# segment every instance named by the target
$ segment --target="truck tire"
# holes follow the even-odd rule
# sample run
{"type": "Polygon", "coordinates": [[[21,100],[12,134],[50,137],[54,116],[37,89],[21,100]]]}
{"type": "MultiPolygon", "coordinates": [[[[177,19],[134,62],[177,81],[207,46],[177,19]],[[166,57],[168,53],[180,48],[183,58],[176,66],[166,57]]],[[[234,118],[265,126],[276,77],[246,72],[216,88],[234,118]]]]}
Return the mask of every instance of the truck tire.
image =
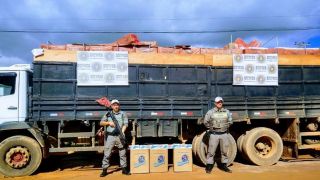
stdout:
{"type": "Polygon", "coordinates": [[[239,153],[242,153],[242,149],[243,141],[245,137],[245,134],[242,134],[242,135],[238,137],[237,142],[237,149],[239,153]]]}
{"type": "Polygon", "coordinates": [[[198,136],[196,136],[198,135],[194,136],[192,143],[192,151],[195,158],[197,155],[196,147],[196,143],[198,136]]]}
{"type": "Polygon", "coordinates": [[[9,177],[24,176],[30,175],[36,171],[41,163],[42,159],[42,152],[40,146],[37,141],[29,137],[25,136],[13,136],[3,140],[0,144],[0,172],[4,175],[9,177]]]}
{"type": "Polygon", "coordinates": [[[199,135],[198,135],[194,137],[193,142],[192,148],[193,148],[192,150],[194,154],[195,159],[196,161],[201,163],[201,161],[199,155],[198,148],[199,150],[200,143],[201,141],[199,139],[199,135]]]}
{"type": "MultiPolygon", "coordinates": [[[[227,154],[228,158],[228,162],[227,165],[229,166],[234,160],[236,156],[237,152],[237,146],[235,141],[232,135],[230,134],[228,134],[228,138],[230,146],[230,147],[227,154]]],[[[202,142],[202,139],[205,133],[205,132],[199,136],[198,140],[201,142],[200,145],[197,150],[198,150],[198,155],[201,161],[204,165],[206,165],[206,161],[207,157],[206,157],[208,149],[208,145],[207,144],[202,142]]],[[[218,147],[216,152],[220,152],[218,147]]]]}
{"type": "Polygon", "coordinates": [[[281,156],[283,151],[283,145],[282,140],[278,133],[272,129],[263,127],[258,127],[260,128],[255,128],[247,132],[243,141],[242,148],[244,154],[248,159],[250,162],[256,165],[262,166],[267,165],[272,165],[276,163],[277,163],[281,156]]]}
{"type": "Polygon", "coordinates": [[[249,158],[247,157],[243,150],[243,143],[247,136],[246,135],[247,131],[246,133],[241,135],[237,140],[237,144],[238,156],[239,154],[242,158],[242,159],[250,162],[249,158]]]}
{"type": "Polygon", "coordinates": [[[197,156],[196,156],[199,163],[204,164],[202,165],[206,165],[206,160],[203,160],[205,159],[201,157],[202,152],[201,154],[202,149],[201,151],[202,146],[201,144],[203,143],[202,140],[204,134],[200,134],[197,139],[196,142],[196,146],[195,146],[197,154],[197,156]]]}

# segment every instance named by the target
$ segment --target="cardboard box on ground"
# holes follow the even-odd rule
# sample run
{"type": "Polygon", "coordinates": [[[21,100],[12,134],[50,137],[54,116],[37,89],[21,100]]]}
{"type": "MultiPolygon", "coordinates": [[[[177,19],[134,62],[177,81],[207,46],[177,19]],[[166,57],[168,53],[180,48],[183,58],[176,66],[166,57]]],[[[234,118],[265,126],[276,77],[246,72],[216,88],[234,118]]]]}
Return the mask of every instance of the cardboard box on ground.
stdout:
{"type": "Polygon", "coordinates": [[[130,170],[132,174],[147,173],[149,173],[149,146],[145,145],[134,145],[130,146],[130,170]]]}
{"type": "Polygon", "coordinates": [[[174,172],[183,172],[192,171],[193,160],[192,159],[192,145],[190,144],[174,144],[172,148],[173,148],[174,166],[174,172]]]}
{"type": "Polygon", "coordinates": [[[168,172],[168,149],[173,149],[173,168],[174,172],[185,172],[192,171],[193,160],[192,159],[192,144],[173,144],[171,145],[163,144],[161,145],[134,145],[130,146],[130,170],[132,174],[146,173],[153,172],[168,172]]]}
{"type": "Polygon", "coordinates": [[[166,144],[162,144],[164,145],[151,145],[150,148],[150,172],[168,172],[168,145],[166,144]]]}

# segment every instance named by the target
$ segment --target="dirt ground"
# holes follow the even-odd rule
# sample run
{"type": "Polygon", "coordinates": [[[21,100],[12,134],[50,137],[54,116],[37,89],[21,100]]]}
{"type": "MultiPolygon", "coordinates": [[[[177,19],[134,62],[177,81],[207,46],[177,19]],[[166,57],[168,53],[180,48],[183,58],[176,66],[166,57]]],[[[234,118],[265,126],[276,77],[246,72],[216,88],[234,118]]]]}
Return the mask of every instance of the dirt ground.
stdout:
{"type": "Polygon", "coordinates": [[[320,180],[320,160],[316,161],[285,162],[281,161],[275,165],[264,167],[244,164],[236,162],[230,167],[234,172],[231,174],[223,172],[216,167],[213,170],[212,174],[206,174],[203,167],[195,165],[194,164],[192,172],[184,172],[174,173],[172,167],[169,168],[169,172],[165,173],[139,174],[134,174],[130,176],[123,176],[116,165],[112,166],[108,171],[113,173],[104,178],[99,178],[100,170],[100,157],[94,157],[86,156],[83,158],[76,157],[60,158],[53,158],[43,163],[38,171],[34,175],[26,177],[6,178],[0,175],[0,179],[27,180],[60,180],[64,179],[73,180],[106,179],[115,180],[119,179],[138,180],[155,180],[162,179],[168,180],[199,179],[203,180],[208,179],[244,179],[248,180],[252,179],[259,180],[267,180],[284,179],[282,180],[306,179],[310,180],[315,179],[320,180]]]}

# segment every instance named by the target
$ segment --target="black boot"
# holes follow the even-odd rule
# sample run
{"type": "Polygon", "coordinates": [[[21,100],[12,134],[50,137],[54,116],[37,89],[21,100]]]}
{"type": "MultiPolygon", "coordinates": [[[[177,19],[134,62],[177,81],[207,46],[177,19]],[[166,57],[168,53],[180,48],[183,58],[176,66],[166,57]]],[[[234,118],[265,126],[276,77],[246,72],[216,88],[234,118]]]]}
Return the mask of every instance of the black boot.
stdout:
{"type": "Polygon", "coordinates": [[[123,167],[125,168],[122,168],[122,174],[127,175],[131,175],[131,174],[127,167],[123,167]]]}
{"type": "Polygon", "coordinates": [[[221,170],[226,171],[224,172],[232,173],[232,170],[228,168],[226,163],[222,163],[221,166],[221,170]]]}
{"type": "Polygon", "coordinates": [[[214,164],[207,164],[205,169],[206,173],[210,174],[214,166],[214,164]]]}
{"type": "Polygon", "coordinates": [[[100,177],[104,177],[107,176],[107,169],[105,168],[103,169],[102,170],[102,171],[100,175],[100,177]]]}

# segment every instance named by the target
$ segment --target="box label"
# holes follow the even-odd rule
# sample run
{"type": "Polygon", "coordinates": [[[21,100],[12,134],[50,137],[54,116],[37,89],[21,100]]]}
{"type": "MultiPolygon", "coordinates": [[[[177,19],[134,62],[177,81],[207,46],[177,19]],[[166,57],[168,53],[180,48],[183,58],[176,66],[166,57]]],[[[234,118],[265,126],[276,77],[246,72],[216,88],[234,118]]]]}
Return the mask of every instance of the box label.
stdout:
{"type": "Polygon", "coordinates": [[[136,168],[142,166],[146,164],[146,160],[145,156],[141,155],[138,157],[138,158],[136,163],[134,163],[134,167],[136,168]]]}
{"type": "Polygon", "coordinates": [[[180,161],[178,161],[177,165],[180,166],[181,166],[185,165],[189,163],[189,158],[187,154],[183,154],[181,157],[180,161]]]}
{"type": "Polygon", "coordinates": [[[154,167],[158,167],[165,164],[165,159],[164,155],[159,155],[156,162],[154,163],[154,167]]]}

